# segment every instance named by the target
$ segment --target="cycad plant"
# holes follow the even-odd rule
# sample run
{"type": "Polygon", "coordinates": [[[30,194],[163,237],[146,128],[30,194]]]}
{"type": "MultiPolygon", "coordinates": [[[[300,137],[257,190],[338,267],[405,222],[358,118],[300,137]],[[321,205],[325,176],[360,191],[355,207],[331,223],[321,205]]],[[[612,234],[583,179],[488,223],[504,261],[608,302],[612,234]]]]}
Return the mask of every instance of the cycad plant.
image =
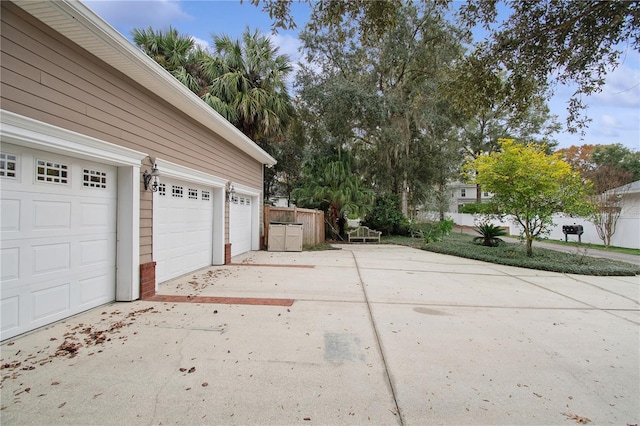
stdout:
{"type": "Polygon", "coordinates": [[[497,246],[500,242],[504,241],[498,237],[507,236],[507,232],[503,229],[490,223],[481,223],[483,224],[477,225],[475,229],[481,236],[474,238],[474,242],[482,241],[483,246],[493,247],[497,246]]]}

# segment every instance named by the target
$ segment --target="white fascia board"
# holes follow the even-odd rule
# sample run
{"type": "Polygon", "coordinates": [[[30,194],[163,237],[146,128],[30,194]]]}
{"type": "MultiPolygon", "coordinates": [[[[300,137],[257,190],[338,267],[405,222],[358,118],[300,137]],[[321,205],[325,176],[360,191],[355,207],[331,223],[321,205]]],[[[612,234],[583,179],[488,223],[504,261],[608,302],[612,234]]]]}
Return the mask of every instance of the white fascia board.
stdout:
{"type": "Polygon", "coordinates": [[[228,181],[225,179],[202,172],[161,159],[156,159],[155,163],[157,167],[159,175],[159,181],[162,182],[162,178],[166,177],[175,179],[213,187],[224,188],[228,181]]]}
{"type": "Polygon", "coordinates": [[[142,159],[146,158],[147,154],[117,145],[95,138],[65,129],[8,111],[0,109],[0,138],[3,142],[12,143],[37,149],[42,149],[61,154],[68,155],[118,166],[140,166],[142,159]]]}
{"type": "Polygon", "coordinates": [[[263,164],[272,166],[276,164],[276,160],[191,91],[184,86],[167,71],[135,46],[127,39],[81,2],[76,0],[43,1],[23,0],[13,0],[16,4],[28,13],[102,60],[122,72],[142,86],[149,90],[220,136],[225,140],[263,164]]]}
{"type": "Polygon", "coordinates": [[[259,196],[261,192],[261,190],[253,188],[243,185],[232,182],[232,184],[236,193],[246,195],[255,196],[259,196]]]}

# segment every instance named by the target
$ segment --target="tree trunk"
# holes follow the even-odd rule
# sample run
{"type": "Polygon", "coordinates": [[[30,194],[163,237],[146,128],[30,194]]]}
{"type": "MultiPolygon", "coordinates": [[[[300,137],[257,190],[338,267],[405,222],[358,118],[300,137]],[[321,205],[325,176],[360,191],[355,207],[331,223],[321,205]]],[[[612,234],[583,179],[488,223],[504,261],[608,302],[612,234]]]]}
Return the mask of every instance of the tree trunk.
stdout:
{"type": "Polygon", "coordinates": [[[482,189],[480,184],[477,184],[476,187],[477,191],[476,196],[476,203],[478,203],[478,204],[482,202],[481,193],[482,195],[482,189]]]}
{"type": "Polygon", "coordinates": [[[401,199],[401,207],[403,215],[408,218],[408,185],[406,179],[403,182],[402,192],[401,199]]]}
{"type": "Polygon", "coordinates": [[[526,236],[526,254],[528,257],[532,257],[533,253],[532,252],[532,247],[533,237],[526,236]]]}

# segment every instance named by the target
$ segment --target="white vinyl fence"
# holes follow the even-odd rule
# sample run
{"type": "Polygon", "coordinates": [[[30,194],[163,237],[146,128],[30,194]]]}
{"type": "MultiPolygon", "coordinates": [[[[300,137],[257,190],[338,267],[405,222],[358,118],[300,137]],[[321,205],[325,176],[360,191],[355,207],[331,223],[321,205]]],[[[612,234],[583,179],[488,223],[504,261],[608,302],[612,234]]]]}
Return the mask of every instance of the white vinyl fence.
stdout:
{"type": "MultiPolygon", "coordinates": [[[[563,214],[554,215],[554,225],[546,237],[552,240],[565,240],[565,236],[562,231],[562,226],[567,225],[582,225],[584,230],[581,239],[583,243],[604,244],[598,236],[597,230],[593,224],[585,219],[567,216],[563,214]]],[[[640,249],[640,217],[626,216],[621,216],[618,221],[616,231],[612,238],[611,244],[618,247],[633,248],[640,249]]],[[[446,213],[447,217],[452,219],[456,225],[474,227],[477,215],[458,213],[446,213]]],[[[509,234],[517,236],[522,232],[522,228],[507,217],[503,221],[495,220],[489,222],[495,225],[509,228],[509,234]]],[[[568,235],[568,241],[578,241],[578,235],[568,235]]]]}

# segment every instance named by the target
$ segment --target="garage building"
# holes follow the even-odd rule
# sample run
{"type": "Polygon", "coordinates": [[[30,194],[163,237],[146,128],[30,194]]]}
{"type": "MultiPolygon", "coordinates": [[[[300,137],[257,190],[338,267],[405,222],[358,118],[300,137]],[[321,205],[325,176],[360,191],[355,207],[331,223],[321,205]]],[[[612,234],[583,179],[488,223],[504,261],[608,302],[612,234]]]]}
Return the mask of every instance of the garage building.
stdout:
{"type": "Polygon", "coordinates": [[[80,2],[24,1],[2,1],[1,5],[0,110],[1,288],[1,341],[111,301],[132,301],[141,297],[141,282],[156,288],[157,284],[207,266],[228,263],[231,256],[259,249],[263,167],[275,165],[275,160],[80,2]],[[145,182],[145,174],[159,174],[150,178],[145,182]]]}

